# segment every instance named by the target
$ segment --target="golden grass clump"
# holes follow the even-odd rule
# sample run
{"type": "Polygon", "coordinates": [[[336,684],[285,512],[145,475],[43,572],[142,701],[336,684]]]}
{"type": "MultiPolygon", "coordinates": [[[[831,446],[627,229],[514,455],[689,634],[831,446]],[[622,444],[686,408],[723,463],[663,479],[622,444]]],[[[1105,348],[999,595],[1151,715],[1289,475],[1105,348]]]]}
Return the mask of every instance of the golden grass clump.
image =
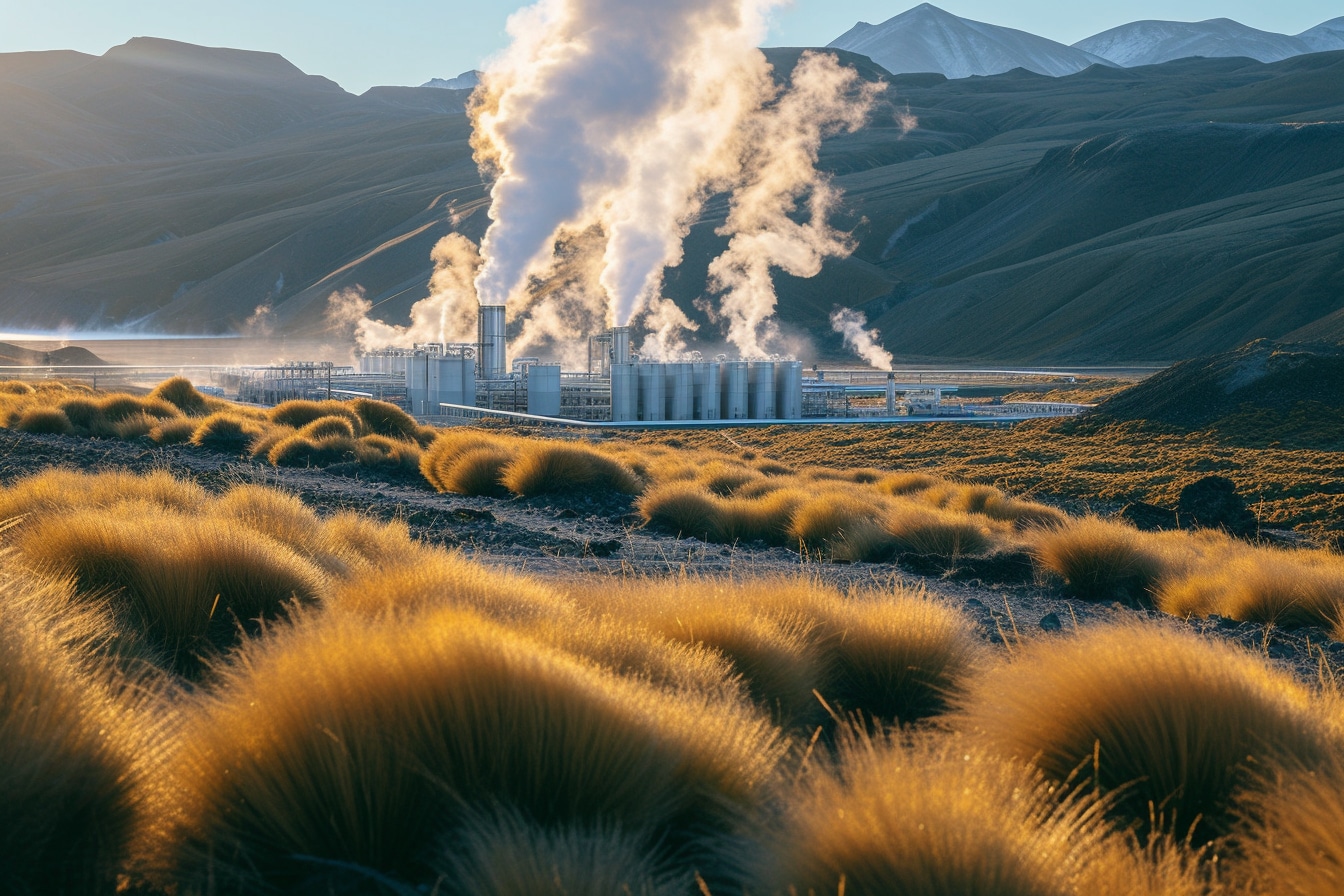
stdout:
{"type": "Polygon", "coordinates": [[[63,410],[58,407],[37,406],[29,408],[21,413],[12,428],[22,432],[60,435],[69,434],[73,429],[71,422],[63,410]]]}
{"type": "MultiPolygon", "coordinates": [[[[322,522],[315,557],[325,556],[341,562],[350,568],[368,567],[386,568],[414,562],[424,548],[412,538],[408,527],[404,521],[381,522],[355,512],[341,511],[328,517],[322,522]]],[[[323,561],[323,566],[329,566],[331,561],[323,561]]]]}
{"type": "Polygon", "coordinates": [[[732,494],[743,485],[760,477],[760,473],[753,469],[744,465],[728,463],[718,460],[712,460],[697,469],[693,468],[696,480],[705,488],[716,495],[727,496],[732,494]]]}
{"type": "Polygon", "coordinates": [[[952,559],[989,553],[996,545],[996,538],[990,525],[981,517],[923,506],[915,502],[902,501],[892,505],[882,520],[882,528],[891,539],[896,550],[900,552],[932,557],[952,559]]]}
{"type": "Polygon", "coordinates": [[[354,449],[356,461],[365,466],[400,471],[407,474],[418,473],[423,452],[418,442],[388,436],[372,434],[363,436],[355,442],[354,449]]]}
{"type": "Polygon", "coordinates": [[[364,398],[358,398],[348,403],[349,408],[357,415],[362,424],[361,429],[364,433],[402,440],[419,441],[420,426],[413,417],[397,406],[387,402],[364,398]]]}
{"type": "Polygon", "coordinates": [[[358,412],[345,402],[333,400],[315,401],[300,399],[293,399],[281,403],[268,411],[267,416],[272,423],[299,429],[323,417],[336,416],[344,418],[356,433],[362,432],[363,424],[358,412]]]}
{"type": "Polygon", "coordinates": [[[348,439],[354,439],[356,435],[355,427],[348,418],[341,416],[324,416],[316,419],[299,428],[298,432],[300,436],[315,441],[331,437],[342,437],[348,439]]]}
{"type": "Polygon", "coordinates": [[[108,595],[111,608],[124,626],[143,633],[171,667],[186,674],[196,671],[200,658],[237,641],[240,626],[278,615],[291,600],[314,600],[325,590],[325,577],[317,567],[275,540],[223,519],[193,516],[143,505],[74,510],[24,525],[13,538],[17,555],[26,566],[44,574],[74,577],[80,592],[88,596],[108,595]]]}
{"type": "Polygon", "coordinates": [[[251,442],[263,431],[258,422],[247,417],[230,411],[220,411],[201,419],[191,439],[193,445],[218,451],[236,453],[246,450],[251,442]]]}
{"type": "Polygon", "coordinates": [[[0,520],[25,519],[20,521],[25,524],[84,508],[113,508],[127,504],[147,504],[167,510],[193,511],[208,503],[211,497],[196,483],[178,479],[165,471],[156,471],[143,475],[114,471],[94,474],[56,468],[19,479],[0,491],[0,520]]]}
{"type": "Polygon", "coordinates": [[[997,896],[1067,896],[1078,892],[1075,885],[1087,866],[1105,854],[1106,830],[1096,806],[1082,799],[1060,802],[1049,783],[1027,766],[1000,760],[960,744],[922,740],[910,745],[858,737],[843,745],[838,768],[809,770],[783,812],[783,829],[765,840],[757,860],[757,884],[750,892],[775,896],[804,893],[867,896],[948,896],[952,894],[993,894],[997,896]]]}
{"type": "Polygon", "coordinates": [[[886,724],[915,722],[944,713],[959,696],[972,676],[985,665],[987,651],[973,622],[955,607],[929,598],[923,591],[898,590],[894,593],[867,591],[820,601],[819,632],[827,658],[827,677],[821,693],[836,712],[855,713],[886,724]]]}
{"type": "Polygon", "coordinates": [[[487,896],[612,896],[617,893],[632,896],[670,896],[691,891],[690,873],[675,874],[652,860],[648,846],[650,832],[588,826],[567,826],[557,829],[546,829],[513,812],[504,811],[468,823],[443,850],[436,868],[440,871],[440,883],[451,892],[487,896]]]}
{"type": "Polygon", "coordinates": [[[209,411],[208,400],[194,386],[190,380],[180,375],[162,382],[150,392],[150,397],[169,403],[188,416],[203,416],[209,411]]]}
{"type": "Polygon", "coordinates": [[[18,380],[6,380],[0,382],[0,394],[20,396],[30,396],[36,394],[36,389],[31,385],[25,382],[18,380]]]}
{"type": "Polygon", "coordinates": [[[638,495],[645,484],[623,463],[586,445],[537,440],[529,440],[519,444],[514,458],[502,472],[501,483],[517,496],[528,497],[544,494],[572,492],[612,492],[628,495],[638,495]]]}
{"type": "Polygon", "coordinates": [[[1182,617],[1215,613],[1232,619],[1290,627],[1312,625],[1331,629],[1337,639],[1344,631],[1344,560],[1333,554],[1316,551],[1288,551],[1229,544],[1213,557],[1201,557],[1192,562],[1182,575],[1171,575],[1157,587],[1156,605],[1165,612],[1182,617]]]}
{"type": "Polygon", "coordinates": [[[880,529],[879,520],[884,511],[883,506],[868,496],[853,490],[824,489],[807,496],[792,513],[788,528],[788,535],[791,541],[813,547],[832,545],[864,530],[880,529]]]}
{"type": "Polygon", "coordinates": [[[1335,896],[1344,885],[1344,760],[1339,757],[1317,769],[1264,769],[1238,801],[1241,818],[1235,854],[1228,870],[1232,878],[1245,884],[1247,893],[1293,896],[1335,896]]]}
{"type": "Polygon", "coordinates": [[[315,512],[296,496],[276,489],[252,484],[244,484],[233,487],[213,501],[208,508],[210,515],[227,522],[235,522],[302,553],[311,553],[321,541],[323,524],[315,512]]]}
{"type": "Polygon", "coordinates": [[[139,811],[139,790],[127,708],[118,705],[91,657],[109,636],[97,613],[74,607],[66,583],[42,582],[18,574],[7,563],[0,580],[0,746],[0,891],[17,894],[91,894],[113,892],[130,850],[139,811]]]}
{"type": "Polygon", "coordinates": [[[879,479],[875,484],[877,490],[887,495],[898,496],[910,495],[933,488],[944,481],[929,473],[907,471],[890,474],[879,479]]]}
{"type": "Polygon", "coordinates": [[[337,434],[314,439],[304,436],[301,430],[276,443],[267,454],[268,461],[276,466],[319,467],[355,460],[355,441],[348,436],[337,434]]]}
{"type": "Polygon", "coordinates": [[[137,413],[121,418],[112,424],[112,430],[116,437],[123,440],[131,440],[148,436],[158,425],[161,418],[157,418],[145,413],[137,413]]]}
{"type": "Polygon", "coordinates": [[[1229,832],[1231,800],[1255,767],[1282,760],[1312,769],[1338,749],[1326,714],[1314,708],[1311,694],[1291,677],[1241,649],[1160,624],[1115,623],[1085,629],[1068,638],[1022,643],[1009,661],[970,682],[955,724],[978,734],[990,750],[1036,763],[1054,782],[1086,782],[1112,797],[1117,815],[1140,827],[1155,817],[1182,838],[1190,831],[1198,842],[1229,832]]]}
{"type": "Polygon", "coordinates": [[[147,434],[150,439],[157,444],[164,445],[184,444],[190,442],[195,433],[198,421],[190,417],[183,416],[159,421],[151,428],[147,434]]]}
{"type": "Polygon", "coordinates": [[[110,437],[115,435],[109,423],[104,416],[99,402],[93,398],[83,395],[77,395],[60,401],[58,407],[64,413],[71,424],[75,434],[91,437],[110,437]]]}
{"type": "Polygon", "coordinates": [[[442,431],[421,455],[420,469],[423,476],[437,491],[474,495],[490,495],[500,493],[503,487],[500,481],[504,467],[514,459],[517,440],[473,428],[457,427],[442,431]]]}
{"type": "Polygon", "coordinates": [[[1108,600],[1116,597],[1149,600],[1164,571],[1163,554],[1157,540],[1127,525],[1090,516],[1073,520],[1064,527],[1042,531],[1035,540],[1034,557],[1042,567],[1061,576],[1072,594],[1090,600],[1108,600]]]}
{"type": "Polygon", "coordinates": [[[311,886],[323,891],[362,869],[415,886],[437,881],[435,850],[472,822],[467,807],[493,806],[513,811],[548,830],[588,827],[648,834],[632,845],[658,862],[673,856],[708,875],[731,871],[723,845],[763,800],[780,752],[772,727],[731,707],[672,694],[595,669],[469,614],[439,614],[432,619],[300,613],[294,622],[242,647],[188,726],[168,790],[181,796],[173,831],[163,840],[168,874],[190,889],[209,885],[217,892],[253,892],[262,884],[288,893],[311,886]]]}
{"type": "Polygon", "coordinates": [[[681,537],[693,537],[705,541],[720,542],[725,540],[722,522],[721,500],[709,493],[698,483],[691,481],[675,481],[653,486],[637,499],[636,508],[646,524],[681,537]]]}

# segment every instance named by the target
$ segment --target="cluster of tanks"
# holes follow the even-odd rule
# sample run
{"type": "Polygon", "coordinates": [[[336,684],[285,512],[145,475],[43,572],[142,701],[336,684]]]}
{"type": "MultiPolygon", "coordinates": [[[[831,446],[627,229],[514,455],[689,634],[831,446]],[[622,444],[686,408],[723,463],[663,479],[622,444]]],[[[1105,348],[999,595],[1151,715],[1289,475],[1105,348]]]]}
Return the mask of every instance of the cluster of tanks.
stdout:
{"type": "Polygon", "coordinates": [[[360,373],[405,377],[409,411],[424,417],[477,409],[546,417],[615,422],[750,420],[799,420],[804,416],[803,367],[797,360],[693,360],[651,363],[636,359],[631,350],[629,328],[618,327],[589,342],[598,349],[586,372],[565,373],[560,366],[525,357],[507,364],[504,306],[482,306],[478,318],[478,341],[474,344],[426,344],[365,354],[360,360],[360,373]]]}

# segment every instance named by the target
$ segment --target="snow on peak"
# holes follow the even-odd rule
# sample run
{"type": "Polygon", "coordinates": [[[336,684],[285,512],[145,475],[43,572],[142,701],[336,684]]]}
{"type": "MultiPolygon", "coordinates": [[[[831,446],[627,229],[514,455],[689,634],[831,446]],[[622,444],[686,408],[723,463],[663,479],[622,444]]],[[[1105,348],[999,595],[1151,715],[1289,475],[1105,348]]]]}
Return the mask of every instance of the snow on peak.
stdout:
{"type": "Polygon", "coordinates": [[[474,70],[463,73],[452,79],[443,79],[437,78],[433,79],[420,86],[424,87],[459,90],[474,90],[480,83],[481,72],[474,70]]]}
{"type": "Polygon", "coordinates": [[[1226,18],[1196,22],[1143,20],[1116,27],[1076,42],[1073,46],[1125,67],[1158,64],[1176,59],[1198,56],[1211,58],[1230,57],[1248,57],[1263,62],[1273,62],[1312,51],[1307,43],[1296,37],[1258,30],[1226,18]]]}

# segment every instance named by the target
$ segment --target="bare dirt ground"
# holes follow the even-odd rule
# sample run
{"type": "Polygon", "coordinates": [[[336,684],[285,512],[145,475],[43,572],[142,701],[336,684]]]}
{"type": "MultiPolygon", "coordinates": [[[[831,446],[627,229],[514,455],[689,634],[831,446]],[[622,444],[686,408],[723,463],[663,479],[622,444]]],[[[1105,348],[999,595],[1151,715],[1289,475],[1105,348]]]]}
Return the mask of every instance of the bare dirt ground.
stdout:
{"type": "Polygon", "coordinates": [[[950,571],[895,564],[834,564],[761,543],[724,546],[663,534],[643,527],[628,498],[578,495],[524,499],[496,499],[435,493],[419,476],[381,476],[355,464],[319,469],[278,468],[252,459],[193,447],[29,434],[0,429],[0,486],[51,466],[92,471],[119,469],[142,473],[162,468],[218,491],[240,483],[257,483],[295,493],[320,513],[353,510],[382,519],[403,519],[418,539],[462,551],[481,562],[558,580],[600,581],[603,576],[719,575],[737,578],[778,574],[803,574],[843,586],[915,586],[964,609],[978,623],[988,642],[1010,645],[1020,638],[1044,637],[1108,619],[1144,616],[1189,626],[1209,636],[1236,641],[1311,681],[1344,665],[1344,643],[1332,641],[1324,630],[1312,628],[1290,630],[1218,618],[1181,622],[1146,608],[1070,600],[1057,583],[1033,573],[1026,562],[968,563],[950,571]]]}

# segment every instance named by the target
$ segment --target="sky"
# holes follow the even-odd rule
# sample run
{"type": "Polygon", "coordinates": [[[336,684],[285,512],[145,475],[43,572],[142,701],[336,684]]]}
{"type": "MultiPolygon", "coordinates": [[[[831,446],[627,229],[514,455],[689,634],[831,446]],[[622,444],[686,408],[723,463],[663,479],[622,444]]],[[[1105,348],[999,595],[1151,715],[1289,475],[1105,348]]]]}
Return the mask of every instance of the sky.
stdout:
{"type": "MultiPolygon", "coordinates": [[[[134,36],[154,36],[200,44],[280,53],[307,73],[324,75],[357,94],[376,84],[417,85],[435,77],[448,78],[481,65],[508,43],[505,25],[510,12],[529,4],[523,0],[432,1],[417,0],[228,0],[224,3],[201,3],[178,0],[0,0],[0,53],[67,48],[98,55],[134,36]]],[[[1006,4],[1001,0],[948,0],[934,4],[959,16],[1032,32],[1067,44],[1126,22],[1148,18],[1192,21],[1225,16],[1259,29],[1294,34],[1342,14],[1339,0],[1132,0],[1126,4],[1029,0],[1006,4]]],[[[912,0],[797,0],[779,12],[765,46],[825,45],[861,20],[877,24],[917,4],[912,0]]]]}

